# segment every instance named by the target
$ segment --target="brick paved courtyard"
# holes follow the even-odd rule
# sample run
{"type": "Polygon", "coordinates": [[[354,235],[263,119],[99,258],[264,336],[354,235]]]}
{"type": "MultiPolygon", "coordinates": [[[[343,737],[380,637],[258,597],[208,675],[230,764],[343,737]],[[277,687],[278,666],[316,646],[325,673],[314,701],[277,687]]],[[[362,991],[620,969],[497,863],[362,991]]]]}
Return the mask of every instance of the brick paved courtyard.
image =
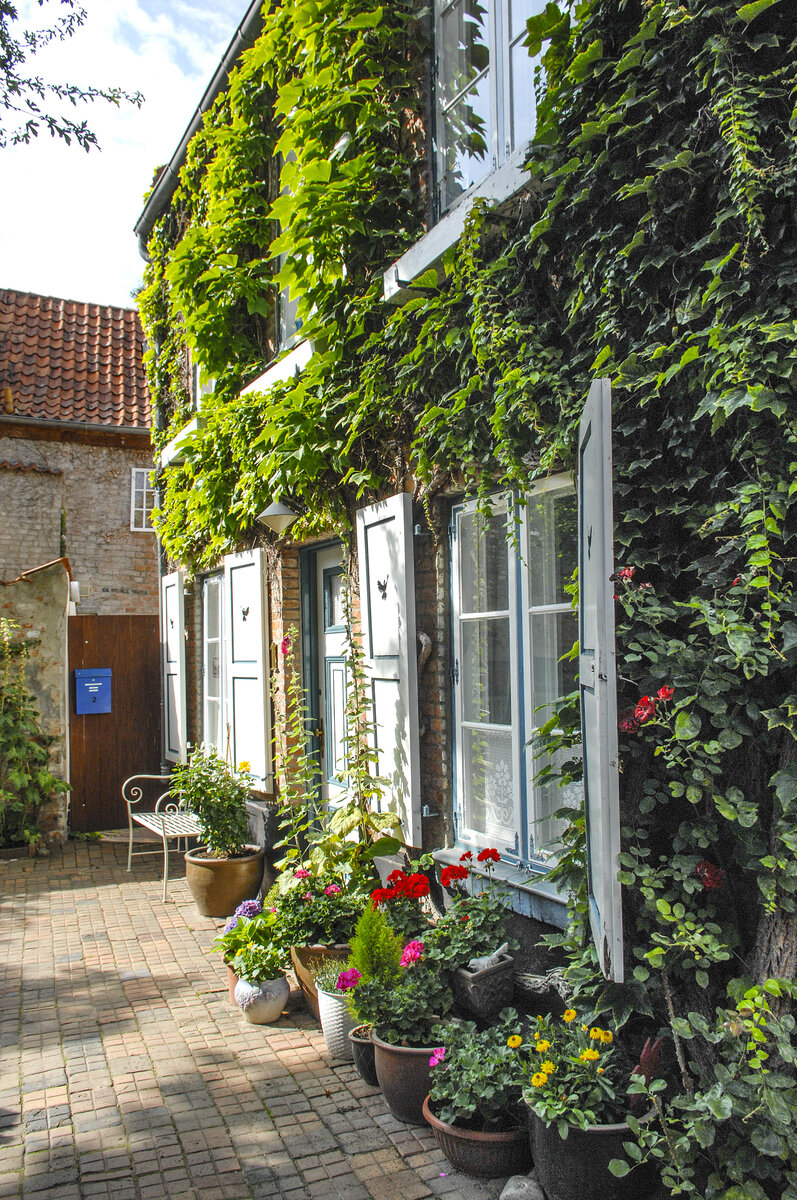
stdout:
{"type": "Polygon", "coordinates": [[[219,923],[197,915],[180,870],[170,887],[170,903],[162,905],[160,857],[134,860],[134,872],[126,873],[126,846],[105,842],[77,842],[48,859],[0,860],[2,911],[2,981],[0,987],[0,1197],[45,1200],[269,1200],[276,1197],[356,1200],[495,1199],[503,1182],[481,1183],[453,1172],[426,1131],[402,1125],[391,1118],[379,1092],[364,1084],[352,1066],[331,1063],[319,1027],[301,1006],[269,1027],[250,1026],[228,1002],[222,964],[208,949],[219,923]]]}

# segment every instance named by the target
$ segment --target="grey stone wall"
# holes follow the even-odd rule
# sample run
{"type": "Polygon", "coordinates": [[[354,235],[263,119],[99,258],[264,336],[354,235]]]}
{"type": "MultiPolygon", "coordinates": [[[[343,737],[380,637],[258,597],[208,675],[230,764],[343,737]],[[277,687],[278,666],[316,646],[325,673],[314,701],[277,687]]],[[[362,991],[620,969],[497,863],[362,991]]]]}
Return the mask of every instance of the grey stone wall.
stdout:
{"type": "Polygon", "coordinates": [[[130,530],[131,468],[152,468],[151,452],[114,446],[0,437],[0,462],[37,466],[58,474],[0,467],[0,579],[7,580],[64,554],[69,558],[73,577],[81,586],[80,614],[127,615],[152,615],[158,612],[157,542],[152,531],[135,532],[130,530]]]}

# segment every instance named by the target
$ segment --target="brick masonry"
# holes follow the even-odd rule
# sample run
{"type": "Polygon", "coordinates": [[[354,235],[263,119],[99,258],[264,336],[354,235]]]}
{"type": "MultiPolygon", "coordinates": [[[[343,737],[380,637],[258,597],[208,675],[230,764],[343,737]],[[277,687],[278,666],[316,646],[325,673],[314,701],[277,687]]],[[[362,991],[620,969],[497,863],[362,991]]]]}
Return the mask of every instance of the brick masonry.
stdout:
{"type": "Polygon", "coordinates": [[[125,872],[126,846],[78,841],[45,858],[1,862],[6,911],[0,993],[0,1197],[7,1200],[380,1200],[497,1200],[504,1181],[481,1182],[456,1173],[437,1148],[428,1129],[402,1125],[390,1115],[379,1092],[363,1083],[353,1066],[330,1061],[319,1027],[297,1001],[273,1026],[252,1026],[229,1004],[222,963],[208,951],[218,923],[197,916],[179,867],[170,888],[171,903],[160,903],[160,855],[136,860],[133,873],[125,872]]]}
{"type": "Polygon", "coordinates": [[[134,532],[130,530],[131,468],[152,468],[150,450],[67,441],[0,437],[0,579],[7,580],[62,555],[69,557],[73,578],[81,583],[80,614],[152,615],[158,612],[157,542],[153,531],[134,532]],[[19,470],[34,465],[38,470],[19,470]]]}

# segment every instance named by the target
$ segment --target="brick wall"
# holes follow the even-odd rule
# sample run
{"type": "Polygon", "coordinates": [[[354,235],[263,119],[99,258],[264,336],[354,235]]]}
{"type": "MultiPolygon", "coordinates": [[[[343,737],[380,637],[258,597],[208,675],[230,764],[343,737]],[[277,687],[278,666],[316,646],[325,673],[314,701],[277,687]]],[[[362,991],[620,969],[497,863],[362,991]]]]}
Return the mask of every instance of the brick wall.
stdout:
{"type": "Polygon", "coordinates": [[[81,600],[77,612],[117,615],[152,615],[158,612],[157,546],[155,533],[130,531],[131,468],[152,468],[151,451],[123,447],[5,437],[0,438],[0,462],[37,466],[41,470],[0,469],[0,577],[7,580],[64,554],[69,558],[73,576],[81,584],[81,600]]]}

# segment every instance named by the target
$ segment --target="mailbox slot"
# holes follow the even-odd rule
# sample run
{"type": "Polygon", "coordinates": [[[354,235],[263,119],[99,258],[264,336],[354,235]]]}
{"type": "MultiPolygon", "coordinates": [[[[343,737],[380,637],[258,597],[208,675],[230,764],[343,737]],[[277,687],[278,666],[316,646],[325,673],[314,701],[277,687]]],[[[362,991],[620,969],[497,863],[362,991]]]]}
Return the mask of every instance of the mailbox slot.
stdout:
{"type": "Polygon", "coordinates": [[[112,709],[111,700],[111,679],[112,673],[110,668],[96,668],[94,669],[75,669],[75,710],[78,715],[89,714],[110,713],[112,709]]]}

